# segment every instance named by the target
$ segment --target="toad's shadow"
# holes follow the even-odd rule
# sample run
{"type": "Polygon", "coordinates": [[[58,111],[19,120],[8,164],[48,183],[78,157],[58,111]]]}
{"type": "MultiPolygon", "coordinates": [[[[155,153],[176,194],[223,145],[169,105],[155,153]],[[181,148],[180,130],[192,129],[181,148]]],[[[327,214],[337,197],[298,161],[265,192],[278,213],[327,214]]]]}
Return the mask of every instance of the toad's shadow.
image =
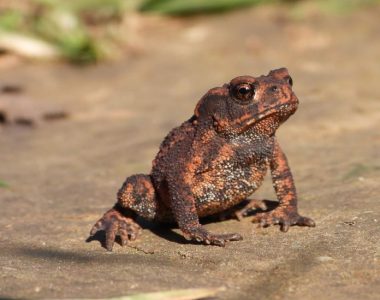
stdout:
{"type": "MultiPolygon", "coordinates": [[[[169,241],[181,244],[200,244],[195,241],[189,241],[185,239],[182,235],[172,230],[178,228],[177,223],[159,223],[145,220],[139,217],[135,220],[143,229],[147,229],[156,235],[169,241]]],[[[207,224],[219,222],[227,220],[236,219],[235,215],[234,213],[239,210],[246,206],[249,202],[249,200],[245,200],[230,209],[218,214],[202,218],[201,219],[201,224],[207,224]]],[[[278,201],[268,200],[266,199],[262,201],[268,209],[264,210],[258,208],[248,211],[245,217],[253,216],[258,213],[264,212],[268,212],[274,210],[278,205],[278,201]]],[[[105,248],[105,241],[106,237],[104,231],[98,231],[96,234],[87,238],[86,242],[99,241],[102,247],[105,248]]],[[[121,245],[121,241],[119,236],[117,236],[115,242],[121,245]]]]}

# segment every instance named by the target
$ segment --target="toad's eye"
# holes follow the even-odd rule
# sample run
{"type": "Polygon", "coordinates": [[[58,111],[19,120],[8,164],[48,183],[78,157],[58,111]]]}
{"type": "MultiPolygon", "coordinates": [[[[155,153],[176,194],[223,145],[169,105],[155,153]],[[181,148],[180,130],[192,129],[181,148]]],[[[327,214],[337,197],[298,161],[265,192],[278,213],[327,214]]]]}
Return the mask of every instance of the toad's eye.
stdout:
{"type": "Polygon", "coordinates": [[[237,86],[236,86],[233,91],[233,96],[237,99],[244,102],[250,101],[254,95],[254,88],[252,85],[248,84],[241,84],[237,86]]]}
{"type": "Polygon", "coordinates": [[[291,77],[290,76],[286,76],[285,79],[290,86],[293,86],[293,81],[291,77]]]}

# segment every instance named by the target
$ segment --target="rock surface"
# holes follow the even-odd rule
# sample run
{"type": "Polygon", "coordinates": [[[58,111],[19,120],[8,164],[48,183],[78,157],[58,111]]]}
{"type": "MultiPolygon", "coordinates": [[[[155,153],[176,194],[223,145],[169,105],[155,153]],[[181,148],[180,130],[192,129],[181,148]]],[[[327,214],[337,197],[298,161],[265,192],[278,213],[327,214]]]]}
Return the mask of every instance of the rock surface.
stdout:
{"type": "MultiPolygon", "coordinates": [[[[10,188],[0,188],[0,297],[25,298],[83,298],[106,297],[179,288],[215,287],[226,286],[226,291],[219,294],[220,299],[377,299],[380,292],[380,201],[380,88],[378,9],[366,9],[343,15],[312,15],[302,20],[294,19],[283,8],[261,7],[227,14],[178,20],[143,20],[141,53],[120,63],[111,63],[83,69],[59,65],[20,64],[1,72],[0,81],[21,83],[37,99],[49,99],[57,104],[64,104],[70,112],[70,118],[34,129],[0,126],[0,179],[8,184],[10,188]],[[236,75],[247,74],[258,75],[283,65],[289,69],[294,80],[294,88],[300,100],[300,109],[277,133],[288,156],[300,198],[299,211],[317,221],[317,228],[292,228],[284,235],[277,226],[259,230],[246,218],[240,222],[233,220],[210,223],[205,226],[214,232],[240,232],[245,240],[228,244],[225,248],[188,244],[177,231],[147,223],[139,241],[126,248],[115,246],[113,254],[107,253],[97,241],[85,242],[91,226],[104,211],[114,203],[116,192],[127,175],[139,172],[148,172],[160,142],[168,130],[190,116],[197,100],[210,87],[220,85],[236,75]]],[[[269,179],[255,196],[275,199],[269,179]]]]}

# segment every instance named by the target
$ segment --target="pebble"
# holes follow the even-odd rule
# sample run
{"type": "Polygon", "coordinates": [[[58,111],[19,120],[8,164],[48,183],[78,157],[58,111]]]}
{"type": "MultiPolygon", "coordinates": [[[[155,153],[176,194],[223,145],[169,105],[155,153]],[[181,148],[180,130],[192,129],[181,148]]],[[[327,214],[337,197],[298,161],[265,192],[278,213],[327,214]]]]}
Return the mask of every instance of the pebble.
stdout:
{"type": "Polygon", "coordinates": [[[332,257],[328,256],[320,256],[316,258],[318,261],[323,262],[333,261],[334,259],[332,257]]]}

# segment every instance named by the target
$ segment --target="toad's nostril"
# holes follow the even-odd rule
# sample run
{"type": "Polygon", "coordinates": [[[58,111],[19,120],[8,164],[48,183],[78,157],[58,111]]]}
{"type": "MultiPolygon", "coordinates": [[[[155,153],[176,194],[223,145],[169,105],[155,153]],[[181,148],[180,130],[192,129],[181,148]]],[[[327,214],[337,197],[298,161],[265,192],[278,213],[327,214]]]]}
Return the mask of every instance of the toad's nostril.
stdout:
{"type": "Polygon", "coordinates": [[[270,89],[270,91],[275,92],[279,89],[278,88],[277,86],[271,86],[270,89]]]}
{"type": "Polygon", "coordinates": [[[292,76],[286,76],[285,79],[290,86],[293,86],[293,81],[291,77],[292,76]]]}

